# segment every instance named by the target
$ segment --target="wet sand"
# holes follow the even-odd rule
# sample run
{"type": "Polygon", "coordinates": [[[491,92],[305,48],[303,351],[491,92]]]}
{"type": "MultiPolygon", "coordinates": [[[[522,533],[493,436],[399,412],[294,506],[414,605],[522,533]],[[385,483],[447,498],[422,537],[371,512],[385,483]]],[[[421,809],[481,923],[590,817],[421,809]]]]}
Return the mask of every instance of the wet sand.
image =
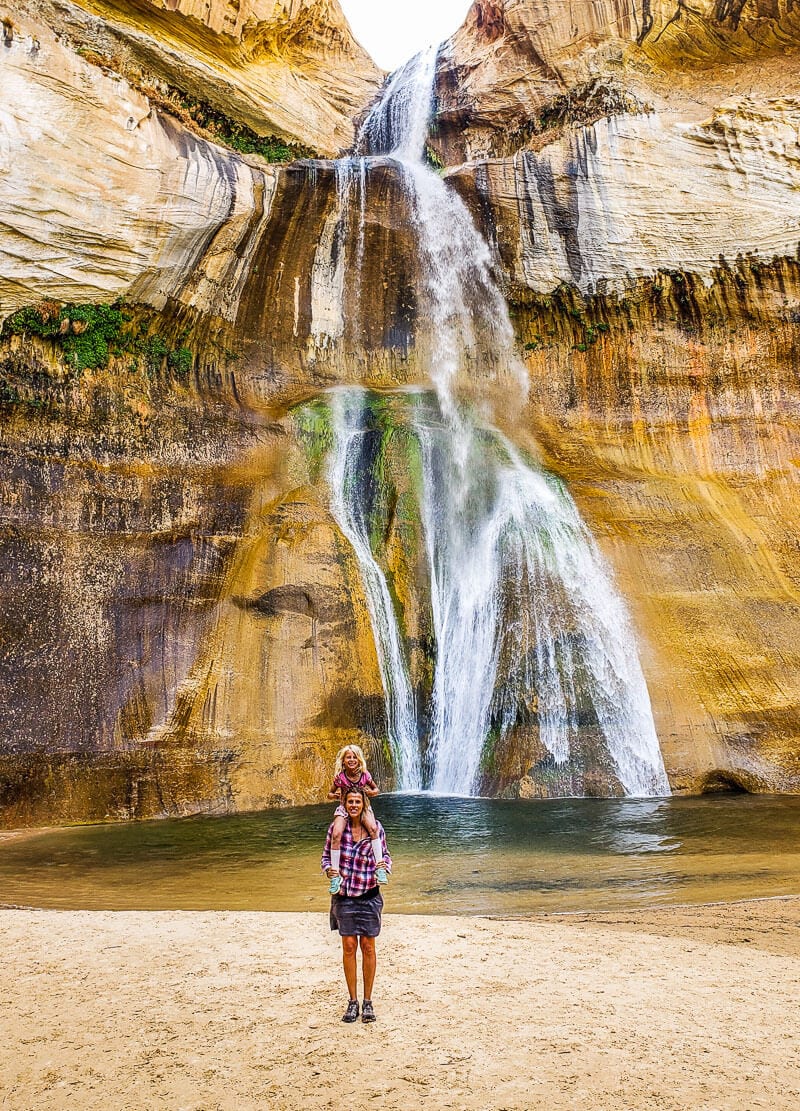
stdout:
{"type": "Polygon", "coordinates": [[[53,1108],[296,1111],[373,1105],[387,1111],[455,1109],[703,1109],[708,1111],[800,1108],[800,897],[722,905],[511,919],[386,915],[380,940],[375,1025],[340,1023],[345,997],[339,962],[339,941],[318,913],[0,911],[3,960],[0,975],[0,1108],[6,1111],[43,1111],[53,1108]]]}

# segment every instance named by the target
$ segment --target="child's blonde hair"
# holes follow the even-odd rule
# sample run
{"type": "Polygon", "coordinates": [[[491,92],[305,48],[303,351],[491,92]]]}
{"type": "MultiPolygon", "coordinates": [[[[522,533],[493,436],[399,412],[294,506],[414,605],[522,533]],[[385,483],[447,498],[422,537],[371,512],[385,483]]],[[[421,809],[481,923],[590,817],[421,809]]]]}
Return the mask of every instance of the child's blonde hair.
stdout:
{"type": "Polygon", "coordinates": [[[337,754],[335,762],[334,777],[343,771],[343,759],[345,754],[352,751],[357,757],[359,762],[360,772],[363,773],[367,771],[367,762],[361,747],[354,744],[343,746],[337,754]]]}

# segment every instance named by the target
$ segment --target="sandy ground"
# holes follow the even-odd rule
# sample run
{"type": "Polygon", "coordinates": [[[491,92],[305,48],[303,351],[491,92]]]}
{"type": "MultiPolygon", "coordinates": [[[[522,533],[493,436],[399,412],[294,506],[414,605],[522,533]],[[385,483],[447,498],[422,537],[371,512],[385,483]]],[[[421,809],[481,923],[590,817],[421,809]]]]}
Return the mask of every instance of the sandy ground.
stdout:
{"type": "Polygon", "coordinates": [[[319,914],[0,911],[0,1107],[6,1111],[50,1109],[296,1109],[341,1108],[437,1109],[710,1109],[800,1109],[800,898],[790,898],[708,907],[521,919],[385,916],[380,945],[375,1025],[340,1023],[345,997],[340,975],[338,938],[319,914]]]}

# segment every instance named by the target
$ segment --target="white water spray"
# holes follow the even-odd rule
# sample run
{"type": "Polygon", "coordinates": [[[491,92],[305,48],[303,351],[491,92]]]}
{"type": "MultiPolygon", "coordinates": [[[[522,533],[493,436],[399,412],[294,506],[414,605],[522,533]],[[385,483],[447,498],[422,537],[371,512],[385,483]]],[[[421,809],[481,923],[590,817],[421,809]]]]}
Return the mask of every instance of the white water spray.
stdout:
{"type": "MultiPolygon", "coordinates": [[[[353,186],[357,183],[359,202],[358,262],[363,260],[366,181],[373,158],[392,158],[408,198],[419,249],[422,280],[418,295],[417,357],[425,358],[438,400],[434,415],[416,410],[412,422],[423,459],[420,511],[429,565],[432,620],[436,645],[427,760],[429,788],[440,793],[469,794],[476,790],[487,739],[501,740],[524,719],[536,720],[539,738],[557,768],[573,761],[586,723],[601,734],[611,768],[627,795],[669,794],[646,687],[627,614],[604,561],[567,492],[557,480],[531,467],[497,430],[477,423],[456,399],[457,380],[486,370],[507,375],[524,399],[526,376],[514,350],[514,334],[504,299],[493,278],[491,253],[459,196],[423,161],[437,51],[429,50],[392,75],[382,98],[366,118],[357,142],[363,156],[341,161],[338,175],[341,225],[347,231],[353,186]]],[[[364,390],[335,391],[331,407],[335,441],[329,474],[334,514],[357,555],[369,604],[381,666],[398,787],[413,791],[423,784],[417,724],[405,653],[386,578],[372,552],[364,509],[359,507],[359,446],[365,434],[364,390]]]]}
{"type": "Polygon", "coordinates": [[[627,614],[601,555],[561,482],[529,465],[500,432],[462,424],[457,435],[468,434],[468,447],[454,450],[452,427],[418,423],[424,461],[423,514],[431,573],[431,590],[437,648],[431,720],[432,791],[469,795],[475,788],[487,739],[493,732],[495,744],[521,723],[536,719],[539,738],[557,766],[573,765],[580,751],[582,703],[591,708],[591,726],[601,734],[611,768],[627,795],[669,794],[646,688],[627,614]],[[456,501],[450,492],[454,481],[466,484],[456,501]]]}

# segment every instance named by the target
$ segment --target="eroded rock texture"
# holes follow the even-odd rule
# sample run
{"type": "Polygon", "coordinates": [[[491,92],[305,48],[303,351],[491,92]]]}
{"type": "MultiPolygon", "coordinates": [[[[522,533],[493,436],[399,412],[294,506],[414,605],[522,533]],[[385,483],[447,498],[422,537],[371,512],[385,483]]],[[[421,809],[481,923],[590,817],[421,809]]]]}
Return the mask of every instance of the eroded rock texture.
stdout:
{"type": "MultiPolygon", "coordinates": [[[[189,76],[228,97],[248,125],[332,152],[344,145],[376,79],[321,75],[333,56],[349,66],[348,37],[332,4],[295,4],[287,24],[274,4],[40,3],[6,6],[0,50],[0,317],[30,304],[127,301],[126,339],[103,364],[77,367],[66,359],[63,339],[7,332],[0,347],[2,485],[0,802],[6,824],[231,809],[319,800],[333,751],[349,739],[365,744],[387,783],[385,708],[369,618],[353,554],[329,511],[323,461],[299,440],[292,406],[340,382],[386,387],[425,382],[417,357],[419,261],[405,196],[389,162],[373,167],[350,226],[343,228],[333,164],[311,159],[279,168],[215,145],[160,110],[136,82],[93,57],[126,50],[127,63],[189,89],[189,76]],[[298,97],[280,117],[266,90],[297,46],[298,97]]],[[[531,382],[527,400],[478,369],[472,392],[492,397],[504,428],[564,478],[612,565],[633,613],[668,771],[675,789],[800,790],[800,589],[796,543],[798,428],[800,90],[796,62],[798,10],[789,2],[676,6],[666,1],[562,4],[478,2],[439,65],[439,117],[431,141],[493,248],[531,382]]],[[[410,611],[414,565],[398,514],[385,526],[388,557],[415,641],[415,682],[426,683],[425,621],[410,611]]],[[[493,790],[528,792],[528,751],[500,751],[493,790]]],[[[81,335],[82,319],[66,312],[66,336],[81,335]]]]}
{"type": "Polygon", "coordinates": [[[759,254],[766,260],[795,253],[800,242],[800,211],[795,200],[800,183],[800,99],[788,95],[758,103],[749,98],[717,108],[703,123],[667,122],[659,114],[614,116],[574,130],[539,151],[521,150],[512,157],[470,164],[453,171],[452,181],[472,202],[487,231],[496,241],[510,284],[544,293],[565,281],[584,291],[625,288],[633,278],[651,275],[662,269],[687,269],[708,278],[721,260],[759,254]]]}
{"type": "Polygon", "coordinates": [[[438,145],[446,152],[446,162],[510,153],[531,143],[539,146],[572,121],[583,122],[639,109],[661,111],[671,105],[686,118],[700,118],[727,96],[754,89],[761,98],[771,89],[775,95],[786,90],[786,77],[796,71],[800,15],[794,0],[702,0],[689,6],[678,0],[574,0],[566,5],[540,0],[475,0],[463,26],[445,46],[439,69],[438,145]]]}
{"type": "Polygon", "coordinates": [[[149,88],[175,90],[184,98],[205,102],[238,124],[245,124],[259,135],[277,136],[330,156],[350,146],[353,135],[353,119],[374,96],[383,75],[353,37],[336,0],[246,0],[241,3],[93,0],[81,3],[21,0],[13,5],[0,5],[0,13],[9,34],[30,34],[26,19],[48,28],[88,58],[149,88]]]}
{"type": "Polygon", "coordinates": [[[44,25],[18,19],[1,47],[0,102],[3,106],[0,154],[0,245],[4,261],[0,278],[0,316],[41,298],[70,301],[113,301],[121,295],[162,308],[169,297],[233,319],[259,225],[268,217],[277,177],[273,167],[249,165],[243,159],[193,135],[170,116],[153,110],[149,100],[124,80],[86,61],[44,25]]]}

